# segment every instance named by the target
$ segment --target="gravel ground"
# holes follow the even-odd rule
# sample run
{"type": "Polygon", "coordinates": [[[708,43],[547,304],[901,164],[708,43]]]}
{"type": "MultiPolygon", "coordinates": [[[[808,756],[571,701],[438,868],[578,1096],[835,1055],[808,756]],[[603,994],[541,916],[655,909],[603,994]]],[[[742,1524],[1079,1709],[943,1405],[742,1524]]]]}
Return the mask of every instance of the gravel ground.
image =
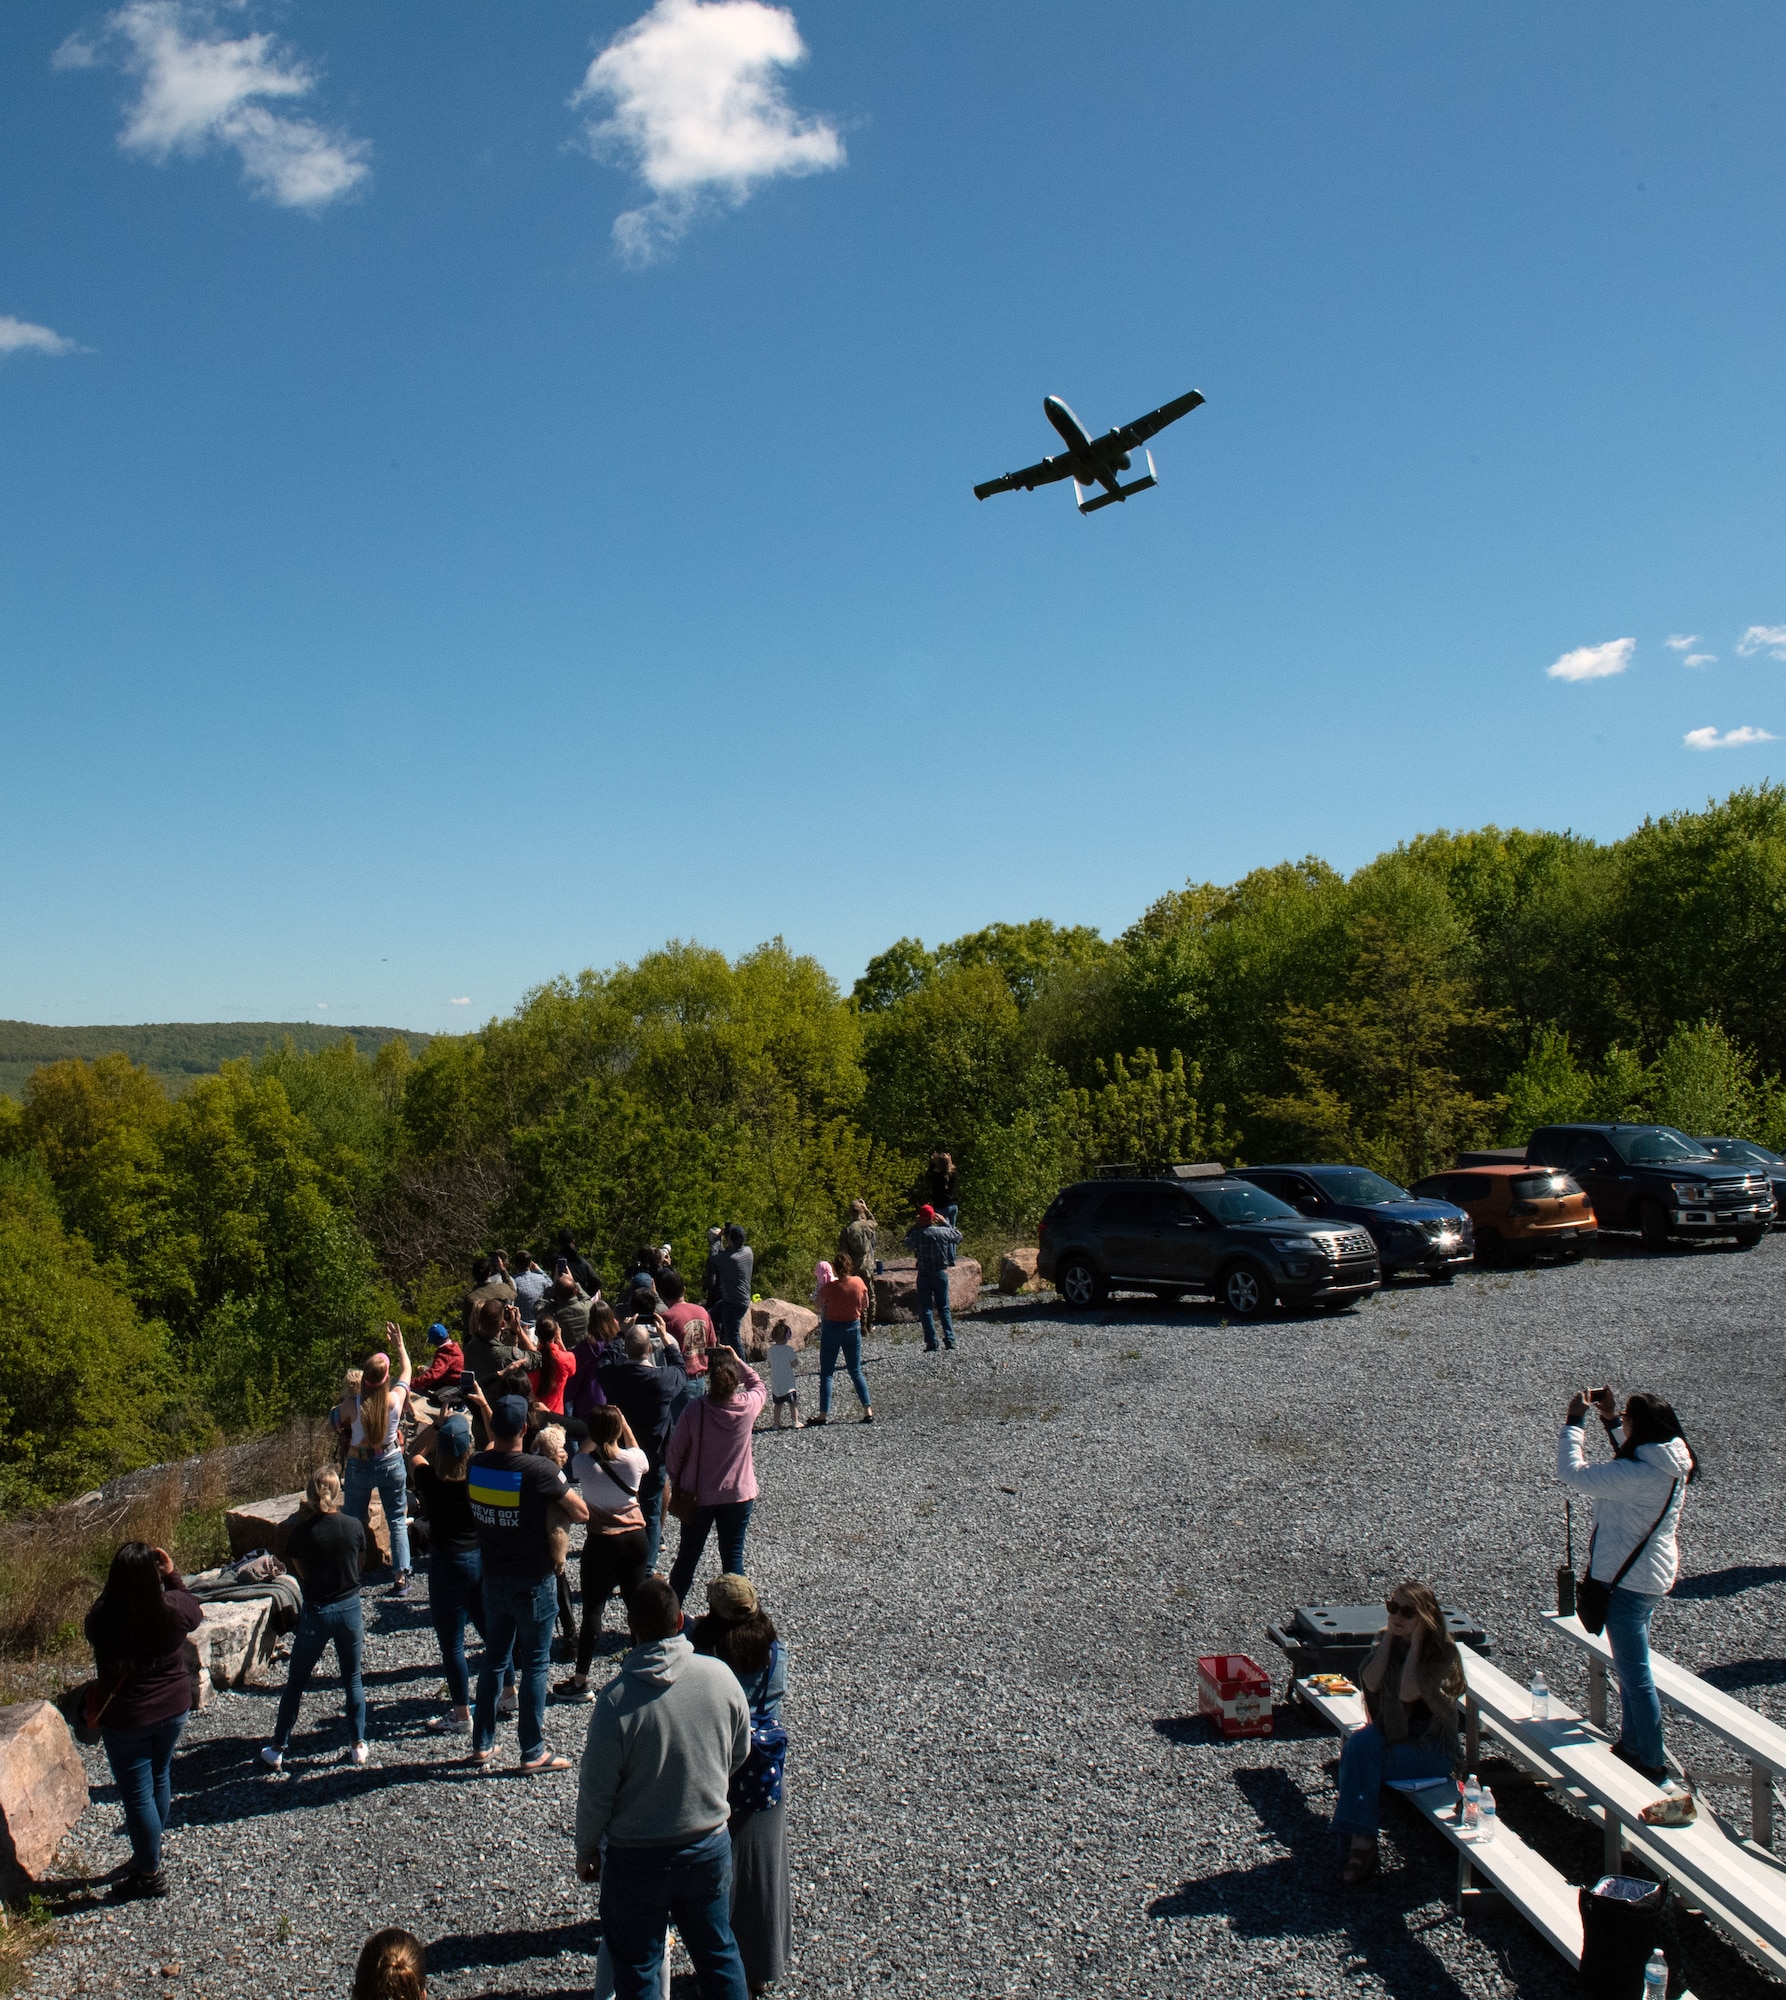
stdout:
{"type": "MultiPolygon", "coordinates": [[[[1222,1746],[1194,1717],[1197,1654],[1245,1649],[1279,1672],[1262,1628],[1297,1601],[1373,1600],[1405,1572],[1427,1577],[1490,1628],[1498,1660],[1523,1678],[1539,1661],[1562,1537],[1554,1435],[1571,1388],[1599,1380],[1660,1390],[1680,1408],[1706,1465],[1686,1507],[1683,1586],[1657,1620],[1657,1644],[1786,1723],[1786,1563],[1779,1520],[1781,1237],[1746,1256],[1713,1249],[1396,1288],[1355,1315],[1227,1327],[1211,1310],[1127,1297],[1076,1315],[1048,1297],[987,1303],[952,1354],[925,1355],[910,1331],[869,1344],[878,1424],[762,1436],[750,1566],[792,1649],[789,1783],[798,1951],[789,1994],[1396,1996],[1573,1995],[1575,1978],[1518,1918],[1454,1916],[1452,1852],[1397,1804],[1387,1807],[1384,1875],[1362,1894],[1342,1894],[1330,1864],[1336,1740],[1279,1711],[1275,1739],[1222,1746]]],[[[68,1910],[35,1992],[345,1993],[359,1942],[380,1923],[405,1922],[429,1942],[432,1992],[444,1999],[585,1993],[591,1976],[593,1899],[569,1868],[575,1779],[470,1774],[422,1730],[442,1691],[425,1606],[368,1596],[373,1766],[348,1769],[338,1686],[307,1697],[287,1780],[255,1775],[278,1687],[225,1695],[190,1725],[179,1760],[167,1903],[68,1910]]],[[[1598,1873],[1598,1835],[1503,1767],[1488,1765],[1505,1817],[1578,1881],[1598,1873]]],[[[1704,2000],[1778,1993],[1696,1920],[1678,1920],[1670,1953],[1704,2000]]],[[[94,1802],[74,1838],[95,1873],[125,1858],[115,1791],[93,1752],[94,1802]]],[[[1671,1744],[1692,1770],[1730,1772],[1731,1756],[1671,1724],[1671,1744]]],[[[588,1711],[554,1705],[547,1733],[575,1757],[588,1711]]],[[[1581,1703],[1585,1677],[1552,1651],[1551,1685],[1581,1703]]],[[[1712,1798],[1744,1817],[1746,1788],[1712,1798]]]]}

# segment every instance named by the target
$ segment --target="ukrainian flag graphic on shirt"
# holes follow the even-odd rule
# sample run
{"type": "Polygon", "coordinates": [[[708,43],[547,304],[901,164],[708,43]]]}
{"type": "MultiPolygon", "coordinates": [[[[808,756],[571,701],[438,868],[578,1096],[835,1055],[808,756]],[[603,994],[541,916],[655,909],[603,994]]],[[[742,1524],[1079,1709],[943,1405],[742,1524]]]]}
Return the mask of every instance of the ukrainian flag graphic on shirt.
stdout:
{"type": "Polygon", "coordinates": [[[512,1524],[518,1520],[522,1475],[518,1464],[513,1470],[473,1464],[469,1472],[469,1498],[474,1511],[489,1525],[512,1524]]]}

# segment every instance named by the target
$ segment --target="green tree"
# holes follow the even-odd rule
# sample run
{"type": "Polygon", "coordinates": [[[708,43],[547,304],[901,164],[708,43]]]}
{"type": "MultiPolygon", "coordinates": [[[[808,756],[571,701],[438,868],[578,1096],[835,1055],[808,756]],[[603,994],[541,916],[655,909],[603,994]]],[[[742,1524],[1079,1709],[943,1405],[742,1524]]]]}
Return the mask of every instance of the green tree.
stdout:
{"type": "Polygon", "coordinates": [[[37,1164],[0,1162],[0,1507],[53,1503],[156,1457],[166,1444],[157,1426],[171,1386],[164,1328],[142,1320],[113,1276],[95,1264],[89,1245],[65,1230],[47,1174],[37,1164]]]}
{"type": "Polygon", "coordinates": [[[1477,1137],[1500,1109],[1499,1101],[1474,1096],[1457,1076],[1459,1046],[1502,1025],[1497,1017],[1473,1005],[1466,982],[1421,942],[1397,937],[1376,917],[1361,920],[1359,953],[1346,996],[1319,1009],[1291,1008],[1284,1027],[1296,1087],[1257,1104],[1258,1118],[1278,1132],[1286,1150],[1358,1160],[1405,1184],[1451,1162],[1459,1146],[1477,1137]]]}
{"type": "Polygon", "coordinates": [[[1690,1135],[1759,1138],[1769,1122],[1771,1093],[1757,1080],[1755,1058],[1736,1044],[1716,1021],[1702,1021],[1694,1025],[1677,1027],[1667,1040],[1651,1072],[1649,1097],[1651,1116],[1690,1135]]]}
{"type": "Polygon", "coordinates": [[[1181,1052],[1174,1050],[1163,1067],[1154,1050],[1142,1048],[1128,1060],[1116,1053],[1108,1067],[1099,1063],[1097,1085],[1067,1092],[1061,1104],[1061,1124],[1078,1173],[1103,1165],[1132,1164],[1148,1172],[1232,1151],[1232,1135],[1226,1130],[1224,1108],[1219,1102],[1206,1108],[1201,1100],[1202,1075],[1196,1064],[1187,1065],[1181,1052]]]}

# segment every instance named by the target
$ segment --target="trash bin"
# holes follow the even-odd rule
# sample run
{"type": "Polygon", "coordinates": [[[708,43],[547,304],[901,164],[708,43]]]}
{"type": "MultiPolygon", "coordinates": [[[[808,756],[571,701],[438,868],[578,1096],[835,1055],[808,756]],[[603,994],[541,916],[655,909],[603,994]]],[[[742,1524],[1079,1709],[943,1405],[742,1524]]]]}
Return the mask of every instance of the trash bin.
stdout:
{"type": "Polygon", "coordinates": [[[1609,1875],[1578,1892],[1583,1925],[1583,1951],[1580,1968],[1581,1991],[1592,2000],[1642,2000],[1645,1965],[1660,1942],[1665,1885],[1643,1878],[1609,1875]]]}

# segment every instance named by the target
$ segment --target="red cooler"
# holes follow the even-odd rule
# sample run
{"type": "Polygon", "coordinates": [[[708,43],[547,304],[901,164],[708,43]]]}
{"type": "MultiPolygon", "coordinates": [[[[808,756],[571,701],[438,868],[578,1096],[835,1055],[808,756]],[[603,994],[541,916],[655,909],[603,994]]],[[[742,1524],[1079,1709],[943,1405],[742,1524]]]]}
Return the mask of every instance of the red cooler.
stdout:
{"type": "Polygon", "coordinates": [[[1201,1656],[1198,1661],[1198,1713],[1211,1718],[1224,1738],[1263,1737],[1272,1735],[1272,1684],[1269,1675],[1250,1657],[1242,1655],[1201,1656]]]}

